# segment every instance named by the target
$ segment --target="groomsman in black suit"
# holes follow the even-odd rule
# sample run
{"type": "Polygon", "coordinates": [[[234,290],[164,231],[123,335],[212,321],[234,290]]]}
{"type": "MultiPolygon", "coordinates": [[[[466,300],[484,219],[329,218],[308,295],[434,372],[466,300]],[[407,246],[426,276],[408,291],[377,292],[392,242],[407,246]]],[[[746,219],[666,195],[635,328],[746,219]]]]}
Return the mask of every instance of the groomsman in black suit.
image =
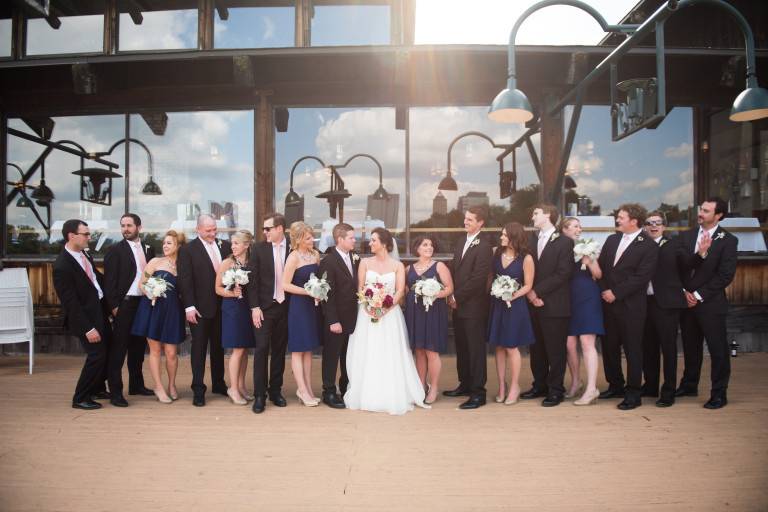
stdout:
{"type": "Polygon", "coordinates": [[[217,240],[217,225],[213,216],[204,213],[197,218],[197,237],[179,250],[177,261],[179,290],[192,336],[191,359],[193,377],[192,384],[194,406],[201,407],[205,405],[205,394],[207,387],[204,382],[206,355],[210,344],[210,368],[213,393],[227,396],[227,388],[224,378],[224,354],[221,342],[221,298],[215,292],[215,277],[222,260],[232,254],[229,242],[217,240]]]}
{"type": "Polygon", "coordinates": [[[108,349],[111,338],[111,327],[108,320],[108,311],[103,292],[103,276],[96,268],[87,250],[90,237],[90,232],[87,224],[81,220],[71,219],[64,222],[62,233],[65,244],[53,266],[53,283],[64,313],[66,326],[71,334],[79,338],[82,346],[87,355],[73,396],[72,407],[87,410],[99,409],[101,405],[93,400],[94,394],[98,392],[103,385],[108,349]]]}
{"type": "Polygon", "coordinates": [[[142,293],[138,287],[145,266],[155,255],[154,249],[142,243],[139,235],[141,231],[141,218],[137,215],[130,212],[121,217],[120,224],[123,240],[111,247],[104,258],[105,298],[114,319],[112,343],[109,352],[107,372],[112,404],[121,407],[129,406],[123,395],[122,367],[127,355],[127,363],[129,375],[128,394],[150,396],[154,394],[152,390],[146,388],[142,371],[146,345],[146,337],[131,335],[131,329],[142,293]]]}
{"type": "Polygon", "coordinates": [[[486,343],[487,321],[489,306],[489,295],[487,289],[488,277],[491,270],[492,249],[490,245],[480,234],[488,213],[484,208],[474,205],[465,212],[464,227],[467,234],[466,239],[458,242],[455,248],[452,269],[455,287],[453,296],[449,300],[449,304],[453,311],[453,324],[457,356],[457,369],[459,384],[455,389],[442,392],[446,397],[469,396],[467,400],[458,407],[462,409],[476,409],[486,404],[486,391],[485,386],[487,378],[486,343]]]}
{"type": "Polygon", "coordinates": [[[688,308],[682,313],[681,324],[685,368],[676,396],[697,396],[703,355],[703,340],[706,339],[711,359],[711,377],[712,385],[710,399],[703,406],[708,409],[719,409],[727,404],[727,390],[730,374],[730,360],[727,342],[726,323],[728,304],[725,289],[732,281],[736,271],[738,239],[718,225],[727,212],[727,204],[721,198],[716,197],[705,200],[699,207],[698,220],[699,228],[687,231],[680,236],[686,261],[683,280],[688,308]]]}
{"type": "Polygon", "coordinates": [[[353,251],[355,244],[355,233],[352,225],[341,223],[334,226],[332,234],[336,243],[335,247],[329,249],[320,264],[319,272],[320,276],[325,276],[330,286],[330,290],[327,301],[321,303],[324,317],[323,350],[322,354],[323,402],[333,408],[341,409],[345,408],[343,396],[349,383],[346,368],[346,355],[349,337],[355,330],[357,314],[357,273],[359,258],[353,251]],[[340,365],[339,389],[337,394],[336,380],[337,369],[340,365]]]}
{"type": "Polygon", "coordinates": [[[536,342],[530,346],[530,363],[534,379],[532,388],[519,396],[524,399],[543,397],[542,406],[551,407],[559,405],[564,397],[564,377],[567,359],[566,343],[571,312],[570,305],[570,281],[574,269],[573,240],[560,234],[555,227],[559,214],[555,205],[541,204],[534,207],[532,215],[532,224],[539,232],[532,236],[529,244],[535,264],[534,286],[527,296],[529,303],[536,342]]]}
{"type": "Polygon", "coordinates": [[[287,317],[288,305],[282,285],[282,276],[285,264],[290,248],[285,236],[285,217],[277,212],[266,216],[262,227],[266,241],[252,245],[248,268],[251,272],[247,292],[254,328],[255,344],[253,368],[254,390],[255,399],[252,408],[254,413],[262,413],[266,405],[267,392],[271,402],[278,407],[285,407],[287,402],[281,392],[287,346],[287,334],[288,328],[287,317]]]}
{"type": "Polygon", "coordinates": [[[630,410],[642,405],[643,333],[646,318],[648,285],[655,272],[659,246],[649,237],[644,235],[642,229],[647,213],[641,205],[632,203],[621,205],[616,216],[616,223],[619,233],[610,235],[603,246],[598,262],[603,274],[599,282],[604,303],[605,335],[603,339],[603,362],[606,378],[609,384],[609,389],[600,394],[600,398],[624,397],[618,406],[619,410],[630,410]],[[621,363],[621,349],[622,345],[627,361],[627,384],[626,389],[621,363]]]}
{"type": "Polygon", "coordinates": [[[687,305],[681,280],[682,248],[679,237],[672,239],[664,236],[665,220],[663,212],[654,211],[649,213],[645,223],[644,231],[659,247],[656,270],[647,288],[647,313],[643,341],[643,371],[644,377],[643,396],[660,397],[656,402],[657,407],[668,407],[674,404],[674,395],[677,376],[677,339],[680,315],[687,305]],[[659,396],[660,352],[663,360],[664,381],[659,396]]]}

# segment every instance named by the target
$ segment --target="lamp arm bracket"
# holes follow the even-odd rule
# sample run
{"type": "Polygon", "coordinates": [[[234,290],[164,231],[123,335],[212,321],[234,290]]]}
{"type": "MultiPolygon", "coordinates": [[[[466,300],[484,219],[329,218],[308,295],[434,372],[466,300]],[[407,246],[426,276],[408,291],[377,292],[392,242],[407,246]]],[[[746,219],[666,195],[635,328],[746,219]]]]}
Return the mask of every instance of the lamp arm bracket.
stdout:
{"type": "Polygon", "coordinates": [[[305,160],[310,159],[314,160],[321,164],[323,167],[327,167],[325,163],[319,158],[314,156],[307,155],[300,158],[295,162],[290,172],[290,190],[293,190],[293,186],[294,172],[300,163],[305,160]]]}
{"type": "Polygon", "coordinates": [[[369,154],[363,153],[359,153],[349,157],[343,164],[334,166],[337,169],[341,168],[345,168],[353,159],[360,157],[364,157],[368,158],[373,161],[376,165],[378,169],[379,177],[379,183],[382,184],[383,182],[383,172],[382,167],[380,163],[376,158],[369,154]]]}

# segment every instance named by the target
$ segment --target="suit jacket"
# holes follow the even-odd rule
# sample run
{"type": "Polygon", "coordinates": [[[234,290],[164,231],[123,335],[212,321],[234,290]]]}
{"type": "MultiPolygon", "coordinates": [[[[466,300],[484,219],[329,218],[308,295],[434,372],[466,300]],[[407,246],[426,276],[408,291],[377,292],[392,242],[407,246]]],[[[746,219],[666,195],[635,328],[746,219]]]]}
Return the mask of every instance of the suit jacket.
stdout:
{"type": "Polygon", "coordinates": [[[712,244],[705,259],[694,252],[699,227],[682,233],[679,238],[682,248],[684,270],[682,276],[683,285],[687,291],[699,293],[703,300],[697,307],[701,307],[714,313],[723,314],[727,313],[728,304],[725,290],[734,278],[737,262],[737,247],[738,241],[736,237],[719,226],[714,233],[712,244]]]}
{"type": "MultiPolygon", "coordinates": [[[[215,293],[215,281],[216,275],[208,253],[201,239],[197,238],[180,248],[177,259],[177,265],[178,273],[177,280],[182,303],[185,308],[194,306],[203,318],[215,318],[221,303],[221,297],[215,293]]],[[[216,242],[219,247],[222,260],[231,254],[230,242],[218,240],[216,242]]]]}
{"type": "MultiPolygon", "coordinates": [[[[104,261],[104,274],[105,282],[104,295],[110,310],[119,307],[130,288],[135,278],[137,269],[133,250],[128,241],[123,240],[112,246],[105,256],[104,261]]],[[[147,262],[155,257],[155,251],[151,246],[142,243],[141,246],[147,262]]]]}
{"type": "Polygon", "coordinates": [[[682,246],[679,237],[672,239],[663,236],[659,246],[656,270],[651,280],[656,302],[663,309],[685,309],[687,304],[681,279],[683,268],[682,246]]]}
{"type": "MultiPolygon", "coordinates": [[[[247,286],[247,297],[251,308],[259,307],[263,310],[268,309],[273,303],[275,275],[273,249],[271,243],[265,241],[254,243],[251,247],[249,261],[247,268],[251,272],[247,286]]],[[[288,255],[291,251],[289,242],[286,238],[286,250],[284,255],[285,261],[288,255]]]]}
{"type": "Polygon", "coordinates": [[[461,318],[480,318],[488,316],[489,306],[489,296],[487,288],[488,280],[491,270],[492,250],[490,245],[481,232],[472,243],[462,258],[462,253],[467,237],[462,237],[457,240],[452,265],[452,269],[454,284],[454,294],[458,307],[454,314],[461,318]]]}
{"type": "MultiPolygon", "coordinates": [[[[66,250],[62,249],[53,266],[53,283],[65,315],[65,325],[71,334],[80,338],[84,338],[87,332],[94,328],[104,337],[107,327],[107,323],[102,302],[99,298],[97,290],[81,266],[66,250]]],[[[96,268],[90,255],[86,253],[100,286],[104,289],[104,279],[100,271],[96,268]]]]}
{"type": "Polygon", "coordinates": [[[352,275],[349,271],[342,257],[334,247],[321,259],[319,271],[320,276],[326,274],[326,278],[330,286],[330,290],[327,301],[321,303],[324,319],[324,325],[327,327],[337,322],[341,323],[344,335],[354,332],[358,310],[356,295],[358,287],[357,274],[360,259],[352,257],[352,275]]]}
{"type": "Polygon", "coordinates": [[[602,273],[602,278],[597,282],[603,291],[610,289],[616,298],[616,302],[623,302],[629,306],[632,311],[642,312],[646,310],[647,296],[647,286],[656,270],[659,249],[656,243],[645,233],[640,233],[625,250],[614,267],[615,256],[623,235],[619,232],[609,236],[603,247],[598,260],[602,273]]]}
{"type": "Polygon", "coordinates": [[[545,245],[540,257],[537,250],[538,234],[532,234],[529,242],[529,246],[535,265],[533,289],[537,296],[543,300],[544,304],[541,308],[532,307],[531,310],[537,311],[544,317],[567,317],[571,315],[570,294],[570,281],[575,268],[573,250],[574,244],[573,240],[555,231],[545,245]]]}

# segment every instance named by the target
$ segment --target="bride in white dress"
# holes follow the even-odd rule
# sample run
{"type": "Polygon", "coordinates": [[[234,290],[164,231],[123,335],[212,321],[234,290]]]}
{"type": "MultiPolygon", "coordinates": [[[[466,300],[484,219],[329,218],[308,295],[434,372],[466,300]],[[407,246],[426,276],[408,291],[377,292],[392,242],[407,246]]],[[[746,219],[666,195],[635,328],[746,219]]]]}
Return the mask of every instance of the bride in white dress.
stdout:
{"type": "Polygon", "coordinates": [[[409,344],[405,321],[399,302],[405,294],[405,274],[403,264],[389,256],[393,242],[391,234],[383,228],[377,228],[371,233],[370,246],[373,257],[363,259],[358,270],[358,283],[361,290],[365,284],[378,280],[386,286],[394,298],[394,306],[383,313],[377,322],[370,321],[377,315],[366,310],[363,306],[359,307],[355,330],[349,339],[346,361],[349,384],[343,400],[349,409],[383,412],[396,415],[403,414],[413,409],[415,404],[426,409],[430,407],[424,404],[425,392],[416,370],[409,344]]]}

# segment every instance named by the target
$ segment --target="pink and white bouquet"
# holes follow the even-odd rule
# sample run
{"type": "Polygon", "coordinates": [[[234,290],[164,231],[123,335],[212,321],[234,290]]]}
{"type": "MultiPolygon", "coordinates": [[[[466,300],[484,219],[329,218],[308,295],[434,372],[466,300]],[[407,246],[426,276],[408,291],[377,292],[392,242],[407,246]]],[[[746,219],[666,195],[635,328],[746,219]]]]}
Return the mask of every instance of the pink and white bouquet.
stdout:
{"type": "Polygon", "coordinates": [[[434,304],[438,293],[444,289],[444,287],[436,278],[427,278],[425,279],[420,279],[415,282],[413,286],[414,296],[414,301],[418,304],[418,297],[421,297],[425,309],[428,313],[430,307],[434,304]]]}
{"type": "MultiPolygon", "coordinates": [[[[249,283],[249,275],[250,271],[243,270],[242,268],[230,268],[222,274],[222,283],[228,290],[232,290],[236,286],[243,286],[249,283]]],[[[241,294],[238,298],[239,299],[243,298],[241,294]]]]}
{"type": "Polygon", "coordinates": [[[310,277],[303,287],[310,297],[314,298],[316,307],[322,301],[328,301],[328,294],[331,288],[327,280],[327,273],[323,273],[322,277],[318,278],[314,273],[310,273],[310,277]]]}
{"type": "Polygon", "coordinates": [[[362,305],[369,314],[376,315],[371,317],[371,322],[376,323],[385,312],[394,305],[394,299],[393,294],[389,287],[382,282],[377,278],[375,281],[366,283],[365,287],[358,294],[358,303],[362,305]]]}
{"type": "Polygon", "coordinates": [[[514,293],[520,289],[520,283],[515,279],[506,275],[497,275],[492,284],[490,294],[494,297],[498,298],[504,301],[509,309],[511,307],[511,303],[514,293]]]}
{"type": "MultiPolygon", "coordinates": [[[[599,256],[600,250],[600,246],[597,242],[590,238],[586,239],[580,239],[576,241],[574,248],[574,258],[575,262],[580,262],[585,255],[594,261],[599,256]]],[[[586,266],[583,262],[580,269],[585,271],[586,266]]]]}
{"type": "Polygon", "coordinates": [[[173,285],[161,277],[157,276],[153,276],[148,278],[143,287],[147,296],[151,301],[151,305],[154,306],[157,299],[161,297],[165,298],[167,290],[173,288],[173,285]]]}

